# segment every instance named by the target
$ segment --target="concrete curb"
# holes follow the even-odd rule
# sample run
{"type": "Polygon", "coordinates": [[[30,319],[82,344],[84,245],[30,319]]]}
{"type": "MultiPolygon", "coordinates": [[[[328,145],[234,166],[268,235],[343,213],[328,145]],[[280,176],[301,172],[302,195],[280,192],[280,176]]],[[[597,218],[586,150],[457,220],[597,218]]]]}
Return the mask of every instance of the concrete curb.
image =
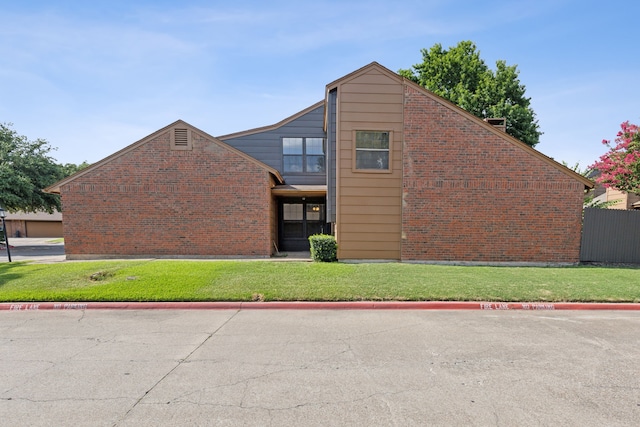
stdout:
{"type": "Polygon", "coordinates": [[[615,310],[640,311],[640,303],[540,303],[484,302],[452,301],[421,301],[411,302],[389,301],[317,302],[296,302],[291,302],[43,302],[21,303],[0,303],[0,311],[76,310],[169,310],[173,309],[186,310],[245,310],[268,309],[311,310],[371,310],[375,309],[390,310],[615,310]]]}

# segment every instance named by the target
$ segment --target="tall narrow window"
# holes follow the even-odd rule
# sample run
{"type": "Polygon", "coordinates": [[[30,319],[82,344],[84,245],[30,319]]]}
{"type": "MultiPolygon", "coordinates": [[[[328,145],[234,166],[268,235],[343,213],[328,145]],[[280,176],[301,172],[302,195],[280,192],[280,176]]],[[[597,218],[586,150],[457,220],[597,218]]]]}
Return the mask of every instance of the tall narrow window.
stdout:
{"type": "Polygon", "coordinates": [[[283,138],[283,168],[285,173],[323,173],[325,170],[324,138],[283,138]]]}
{"type": "Polygon", "coordinates": [[[319,173],[324,172],[325,170],[324,141],[323,138],[306,138],[305,141],[306,168],[306,172],[319,173]]]}
{"type": "Polygon", "coordinates": [[[283,138],[283,150],[284,172],[290,172],[299,173],[303,172],[303,138],[283,138]]]}
{"type": "Polygon", "coordinates": [[[389,132],[381,131],[355,131],[355,156],[356,160],[355,165],[356,169],[363,170],[389,170],[390,150],[389,132]]]}

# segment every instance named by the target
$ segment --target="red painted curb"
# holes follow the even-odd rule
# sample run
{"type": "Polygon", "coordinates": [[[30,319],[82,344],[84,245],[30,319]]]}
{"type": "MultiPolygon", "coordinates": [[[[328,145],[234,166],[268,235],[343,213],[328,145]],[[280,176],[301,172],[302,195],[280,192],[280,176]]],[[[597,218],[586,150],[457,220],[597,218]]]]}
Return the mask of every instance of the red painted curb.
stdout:
{"type": "Polygon", "coordinates": [[[447,301],[377,301],[329,302],[297,302],[290,302],[62,302],[0,303],[0,311],[71,310],[87,310],[91,309],[112,310],[178,309],[183,310],[199,309],[204,310],[279,309],[304,310],[370,310],[374,309],[429,310],[617,310],[640,311],[640,303],[526,303],[447,301]]]}

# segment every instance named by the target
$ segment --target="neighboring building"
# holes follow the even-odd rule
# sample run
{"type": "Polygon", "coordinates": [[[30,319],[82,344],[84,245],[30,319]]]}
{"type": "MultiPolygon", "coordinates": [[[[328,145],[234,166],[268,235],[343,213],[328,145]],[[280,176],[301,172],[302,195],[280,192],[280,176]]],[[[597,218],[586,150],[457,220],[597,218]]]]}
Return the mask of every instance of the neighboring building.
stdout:
{"type": "MultiPolygon", "coordinates": [[[[596,182],[592,192],[588,194],[593,196],[593,203],[607,203],[606,208],[611,209],[627,210],[632,209],[640,209],[640,195],[633,193],[629,193],[612,188],[607,188],[602,184],[596,182]]],[[[600,175],[598,170],[592,170],[587,177],[595,182],[600,175]]]]}
{"type": "Polygon", "coordinates": [[[9,237],[28,237],[32,238],[45,237],[63,237],[62,213],[56,212],[51,214],[44,212],[31,213],[19,212],[14,213],[8,213],[5,221],[9,237]]]}
{"type": "Polygon", "coordinates": [[[624,210],[635,209],[640,209],[640,196],[634,193],[629,193],[612,188],[604,188],[604,192],[593,199],[594,201],[607,202],[615,202],[607,206],[608,209],[620,209],[624,210]]]}
{"type": "Polygon", "coordinates": [[[119,256],[192,257],[270,256],[276,251],[308,250],[308,235],[320,232],[336,234],[339,260],[370,260],[573,263],[579,260],[583,191],[593,183],[484,121],[374,62],[327,85],[324,100],[274,125],[223,136],[216,138],[180,120],[46,189],[61,194],[65,219],[65,250],[69,259],[119,256]]]}

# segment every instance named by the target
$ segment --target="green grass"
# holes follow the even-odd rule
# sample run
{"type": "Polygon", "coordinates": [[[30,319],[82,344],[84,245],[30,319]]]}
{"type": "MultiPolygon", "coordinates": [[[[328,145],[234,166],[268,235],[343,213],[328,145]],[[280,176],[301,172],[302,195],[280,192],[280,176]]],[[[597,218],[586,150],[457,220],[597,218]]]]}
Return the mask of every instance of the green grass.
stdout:
{"type": "Polygon", "coordinates": [[[248,301],[255,299],[270,301],[299,301],[410,300],[438,300],[560,302],[565,301],[640,302],[640,269],[628,268],[572,267],[493,267],[426,265],[397,263],[361,264],[255,261],[140,261],[123,261],[67,262],[54,264],[0,263],[0,301],[9,302],[38,301],[248,301]]]}

